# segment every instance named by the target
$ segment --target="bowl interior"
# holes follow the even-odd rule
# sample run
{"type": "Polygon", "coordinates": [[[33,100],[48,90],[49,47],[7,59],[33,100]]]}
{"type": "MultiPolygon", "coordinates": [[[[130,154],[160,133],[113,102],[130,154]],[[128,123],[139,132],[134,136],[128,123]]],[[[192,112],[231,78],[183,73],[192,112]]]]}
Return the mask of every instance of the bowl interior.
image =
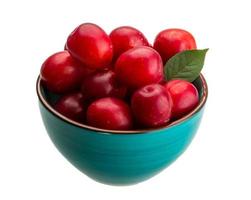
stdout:
{"type": "MultiPolygon", "coordinates": [[[[86,128],[101,132],[118,133],[140,133],[145,132],[153,129],[139,129],[127,131],[116,131],[110,130],[100,129],[83,124],[74,121],[64,116],[63,116],[55,110],[54,110],[53,106],[57,100],[62,96],[58,95],[51,92],[45,87],[43,85],[40,77],[38,77],[37,84],[37,90],[38,96],[40,100],[48,110],[58,117],[66,121],[67,122],[83,128],[86,128]]],[[[200,75],[193,83],[197,89],[199,94],[200,102],[198,106],[192,111],[185,116],[168,124],[163,127],[160,127],[159,129],[168,127],[179,123],[190,117],[201,109],[205,103],[207,98],[207,93],[208,93],[207,89],[207,85],[205,80],[202,74],[200,74],[200,75]]]]}

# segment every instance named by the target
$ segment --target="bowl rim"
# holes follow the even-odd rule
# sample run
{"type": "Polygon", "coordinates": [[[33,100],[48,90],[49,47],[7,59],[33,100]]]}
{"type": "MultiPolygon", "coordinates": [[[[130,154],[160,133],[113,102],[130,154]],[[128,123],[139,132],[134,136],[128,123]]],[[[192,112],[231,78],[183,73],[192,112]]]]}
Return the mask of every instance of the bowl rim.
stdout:
{"type": "Polygon", "coordinates": [[[207,100],[208,94],[208,87],[205,79],[203,75],[200,73],[199,78],[201,79],[202,83],[203,93],[201,97],[201,99],[198,105],[190,112],[186,115],[181,118],[170,123],[164,126],[163,126],[156,128],[134,129],[136,130],[114,130],[104,129],[98,128],[84,124],[72,120],[56,111],[46,100],[43,96],[41,90],[41,79],[40,74],[38,77],[36,83],[36,90],[39,101],[41,102],[46,109],[56,117],[70,124],[79,128],[87,129],[96,132],[103,134],[129,134],[131,135],[136,134],[140,134],[154,131],[158,131],[160,130],[169,128],[175,125],[181,124],[183,122],[190,118],[200,110],[202,109],[205,104],[207,100]]]}

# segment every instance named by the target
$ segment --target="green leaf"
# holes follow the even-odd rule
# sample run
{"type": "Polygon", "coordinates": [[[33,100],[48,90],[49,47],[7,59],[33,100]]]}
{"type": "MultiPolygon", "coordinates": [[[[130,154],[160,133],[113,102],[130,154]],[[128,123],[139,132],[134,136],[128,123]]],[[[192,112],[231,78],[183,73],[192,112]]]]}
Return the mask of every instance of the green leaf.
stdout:
{"type": "Polygon", "coordinates": [[[199,75],[203,67],[206,53],[209,49],[204,49],[202,50],[187,50],[179,53],[170,58],[167,62],[164,67],[165,78],[166,80],[177,79],[182,79],[186,80],[190,82],[194,81],[199,75]]]}

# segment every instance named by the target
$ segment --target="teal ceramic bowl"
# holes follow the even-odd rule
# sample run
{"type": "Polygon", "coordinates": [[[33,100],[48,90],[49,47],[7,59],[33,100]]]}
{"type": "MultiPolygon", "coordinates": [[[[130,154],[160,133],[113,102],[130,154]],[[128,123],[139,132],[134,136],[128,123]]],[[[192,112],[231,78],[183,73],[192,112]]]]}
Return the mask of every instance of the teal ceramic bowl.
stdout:
{"type": "Polygon", "coordinates": [[[208,93],[206,81],[201,74],[200,77],[193,82],[198,89],[200,96],[200,103],[192,112],[180,119],[164,127],[152,130],[150,129],[142,130],[120,131],[115,131],[100,129],[75,122],[58,113],[48,102],[53,102],[57,97],[51,94],[42,86],[40,77],[38,78],[37,85],[37,93],[39,100],[39,105],[43,121],[47,131],[53,143],[66,159],[86,175],[99,182],[114,185],[128,185],[138,183],[148,179],[152,177],[167,167],[180,156],[191,142],[199,126],[202,116],[208,93]]]}

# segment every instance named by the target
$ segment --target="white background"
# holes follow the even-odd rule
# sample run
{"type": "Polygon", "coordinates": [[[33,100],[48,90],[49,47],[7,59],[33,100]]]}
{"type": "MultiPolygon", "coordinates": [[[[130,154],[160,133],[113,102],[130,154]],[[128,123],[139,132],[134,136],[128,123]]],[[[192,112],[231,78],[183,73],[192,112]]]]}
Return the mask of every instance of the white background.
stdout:
{"type": "Polygon", "coordinates": [[[240,0],[236,1],[197,1],[193,0],[185,1],[161,1],[155,0],[150,2],[133,0],[121,1],[98,1],[94,0],[86,1],[48,1],[8,0],[0,2],[0,176],[0,199],[43,199],[107,199],[111,200],[146,199],[204,199],[251,199],[251,133],[250,124],[251,100],[250,96],[251,40],[250,20],[251,16],[249,1],[240,0]],[[199,48],[210,48],[203,71],[209,86],[209,97],[203,121],[197,135],[188,150],[172,165],[160,174],[150,180],[134,186],[122,187],[107,186],[93,181],[77,170],[63,158],[50,141],[43,126],[39,113],[35,88],[35,83],[42,63],[46,57],[55,52],[62,50],[68,34],[78,25],[84,22],[93,22],[99,24],[108,32],[119,25],[131,25],[141,30],[148,38],[152,42],[156,34],[162,29],[176,27],[187,29],[195,36],[199,48]]]}

